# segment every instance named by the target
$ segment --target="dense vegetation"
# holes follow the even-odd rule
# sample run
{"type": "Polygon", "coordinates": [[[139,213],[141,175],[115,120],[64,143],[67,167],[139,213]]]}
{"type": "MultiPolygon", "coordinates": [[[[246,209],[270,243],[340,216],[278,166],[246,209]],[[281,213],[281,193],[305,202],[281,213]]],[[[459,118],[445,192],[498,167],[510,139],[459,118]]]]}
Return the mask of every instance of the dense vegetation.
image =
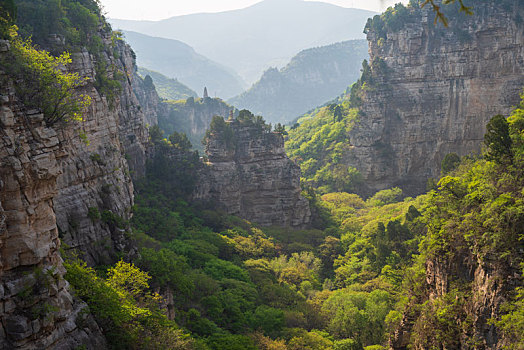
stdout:
{"type": "MultiPolygon", "coordinates": [[[[119,290],[112,280],[118,277],[129,292],[138,281],[126,279],[126,271],[140,268],[132,276],[142,276],[135,299],[122,292],[113,302],[134,303],[136,310],[133,317],[123,315],[125,321],[109,320],[110,327],[124,327],[133,341],[127,344],[141,344],[134,334],[144,327],[143,331],[159,345],[169,338],[171,348],[226,349],[381,349],[405,316],[415,321],[409,323],[412,344],[426,348],[444,344],[449,348],[457,347],[461,336],[466,334],[474,341],[474,324],[468,321],[468,307],[472,302],[471,276],[449,272],[450,286],[446,292],[430,300],[426,299],[430,285],[426,283],[426,261],[445,259],[448,263],[496,258],[491,268],[502,278],[521,272],[522,228],[524,224],[523,172],[524,150],[524,103],[510,118],[494,117],[486,129],[486,158],[456,160],[454,155],[445,163],[447,175],[440,180],[436,189],[422,196],[401,200],[402,190],[395,188],[379,192],[365,201],[356,195],[345,192],[328,193],[320,197],[312,193],[307,194],[323,220],[320,229],[296,230],[275,227],[261,228],[249,222],[211,210],[190,205],[185,199],[192,185],[186,181],[192,175],[181,170],[174,177],[172,164],[165,159],[182,158],[190,172],[199,166],[186,138],[178,133],[163,140],[153,128],[152,139],[165,157],[155,158],[149,166],[147,178],[137,184],[137,202],[132,223],[134,239],[140,250],[134,266],[120,262],[105,275],[98,275],[81,264],[69,265],[72,282],[76,272],[95,281],[104,291],[92,303],[97,316],[111,314],[110,289],[119,290]],[[145,291],[148,284],[162,295],[172,294],[174,321],[169,321],[146,301],[159,297],[145,291]]],[[[503,336],[506,346],[517,349],[521,345],[522,319],[522,291],[510,288],[505,293],[508,297],[502,318],[483,320],[495,324],[503,336]]],[[[212,132],[223,132],[227,126],[215,121],[212,132]]],[[[108,331],[109,339],[121,345],[120,339],[108,331]]],[[[255,122],[246,111],[245,118],[255,122]]]]}
{"type": "Polygon", "coordinates": [[[346,166],[341,161],[351,146],[348,141],[348,134],[358,120],[358,110],[351,107],[350,101],[346,100],[339,103],[334,103],[318,109],[300,119],[300,126],[289,129],[289,137],[286,143],[287,152],[301,167],[303,180],[322,193],[345,191],[354,192],[360,184],[362,179],[357,170],[346,166]]]}
{"type": "MultiPolygon", "coordinates": [[[[256,224],[189,202],[200,163],[198,153],[191,150],[190,138],[176,131],[164,138],[159,126],[150,128],[150,140],[154,153],[148,164],[146,177],[135,183],[136,195],[132,221],[127,222],[109,212],[88,214],[126,229],[138,251],[109,266],[88,267],[72,253],[64,254],[67,279],[76,295],[86,302],[113,349],[209,349],[382,350],[400,327],[408,327],[410,345],[417,348],[458,348],[465,337],[472,348],[481,342],[475,327],[493,325],[501,337],[503,345],[511,349],[522,348],[524,293],[522,287],[524,207],[524,100],[509,118],[497,115],[488,123],[483,157],[476,159],[447,155],[442,163],[443,177],[433,190],[416,198],[404,198],[399,187],[381,191],[365,200],[352,192],[361,180],[356,170],[339,166],[348,145],[347,135],[358,118],[358,93],[372,82],[366,62],[362,77],[344,97],[311,113],[290,131],[289,152],[303,166],[304,188],[314,213],[315,229],[300,230],[278,227],[260,228],[256,224]],[[495,281],[505,287],[500,293],[506,300],[497,317],[471,320],[476,301],[473,270],[488,270],[495,281]],[[436,264],[449,279],[446,290],[436,291],[426,276],[436,264]]],[[[72,78],[74,89],[76,77],[58,75],[57,65],[69,63],[67,55],[54,57],[20,40],[14,42],[14,55],[20,50],[20,62],[53,82],[72,78]],[[39,61],[37,69],[30,65],[39,61]]],[[[67,15],[58,28],[69,35],[66,17],[93,2],[52,2],[67,15]]],[[[208,133],[220,133],[227,142],[236,136],[221,116],[212,119],[208,133]]],[[[238,112],[237,121],[260,126],[262,132],[271,132],[271,125],[246,110],[238,112]]],[[[190,98],[180,104],[201,103],[190,98]]],[[[63,108],[73,108],[75,102],[68,101],[63,108]]],[[[285,132],[279,124],[275,130],[285,132]]]]}
{"type": "MultiPolygon", "coordinates": [[[[98,2],[94,0],[16,0],[17,12],[17,24],[23,37],[31,37],[34,42],[43,46],[48,43],[50,39],[50,35],[60,35],[64,37],[65,41],[69,48],[81,45],[96,45],[96,41],[101,39],[96,35],[101,19],[101,12],[98,2]]],[[[106,26],[104,30],[110,31],[110,27],[106,26]]]]}
{"type": "Polygon", "coordinates": [[[474,332],[476,326],[471,319],[471,312],[481,313],[482,305],[477,304],[474,294],[479,292],[474,285],[475,276],[466,270],[473,268],[489,270],[495,279],[505,280],[504,295],[510,299],[503,309],[508,313],[499,319],[483,320],[497,325],[503,336],[505,346],[516,349],[522,346],[523,322],[521,289],[512,289],[517,285],[522,285],[523,249],[524,205],[524,172],[524,94],[522,103],[508,119],[496,115],[487,126],[487,132],[485,137],[486,151],[484,159],[463,161],[461,165],[438,182],[438,189],[428,194],[424,211],[427,233],[420,245],[421,256],[426,260],[440,266],[447,266],[447,292],[430,299],[424,296],[428,287],[424,282],[424,275],[420,274],[404,286],[408,298],[406,313],[414,319],[411,342],[421,348],[431,348],[438,345],[456,349],[461,336],[466,336],[470,345],[480,341],[483,332],[474,332]]]}
{"type": "Polygon", "coordinates": [[[350,156],[351,145],[349,137],[349,133],[358,123],[361,113],[359,109],[362,103],[363,94],[375,88],[379,82],[377,77],[387,73],[388,67],[382,59],[376,58],[369,65],[366,59],[361,64],[361,76],[355,83],[348,87],[344,93],[328,103],[309,112],[297,119],[289,132],[289,136],[286,141],[286,149],[289,155],[293,159],[301,166],[302,174],[302,180],[307,184],[315,188],[317,192],[322,193],[337,191],[346,191],[358,193],[362,195],[370,195],[363,185],[361,174],[354,168],[346,165],[350,156]]]}
{"type": "MultiPolygon", "coordinates": [[[[411,343],[428,349],[442,343],[451,348],[456,347],[462,334],[474,336],[474,329],[467,316],[472,297],[471,282],[450,272],[450,287],[447,292],[428,301],[425,262],[436,258],[450,261],[473,261],[497,257],[492,269],[502,277],[521,272],[522,228],[524,224],[523,172],[524,150],[524,104],[508,119],[495,117],[488,126],[485,160],[462,159],[460,164],[452,160],[446,163],[448,175],[440,180],[437,189],[416,198],[401,199],[402,191],[396,188],[379,192],[365,201],[356,195],[345,192],[328,193],[320,197],[312,193],[307,194],[323,221],[321,229],[297,230],[275,227],[261,228],[244,220],[190,204],[185,200],[187,193],[175,190],[192,188],[183,171],[172,177],[172,163],[157,158],[149,165],[147,178],[138,184],[135,213],[132,223],[134,239],[140,250],[134,266],[121,262],[100,276],[81,264],[68,265],[73,286],[80,289],[84,284],[75,281],[76,273],[90,280],[102,290],[90,304],[97,316],[114,315],[122,303],[131,303],[135,309],[132,316],[122,315],[123,321],[109,318],[110,329],[125,329],[132,344],[142,344],[133,332],[144,332],[159,345],[170,339],[170,348],[221,349],[381,349],[406,315],[414,320],[410,325],[411,343]],[[172,313],[175,322],[169,321],[148,301],[157,298],[150,290],[173,295],[172,313]],[[126,278],[126,271],[135,271],[140,280],[126,278]],[[115,285],[114,278],[125,281],[115,285]],[[133,288],[140,291],[131,297],[133,288]],[[127,292],[117,291],[125,285],[127,292]]],[[[483,321],[495,323],[509,348],[519,348],[522,329],[522,291],[509,289],[503,317],[483,321]]],[[[168,158],[186,159],[184,169],[194,169],[199,166],[185,137],[178,133],[162,140],[156,131],[152,129],[152,139],[168,158]]],[[[112,344],[121,344],[120,338],[108,331],[112,344]]],[[[217,123],[215,132],[222,130],[217,123]]]]}
{"type": "Polygon", "coordinates": [[[82,115],[85,109],[90,103],[90,96],[76,93],[75,89],[82,85],[85,80],[76,73],[68,73],[61,70],[72,62],[68,53],[64,53],[57,57],[52,56],[48,52],[37,50],[32,44],[30,40],[22,40],[18,35],[14,25],[9,32],[10,48],[8,53],[2,57],[1,62],[10,78],[16,82],[15,87],[18,98],[28,108],[35,108],[42,111],[47,124],[51,125],[57,122],[76,120],[82,120],[82,115]]]}
{"type": "MultiPolygon", "coordinates": [[[[347,262],[343,256],[350,256],[349,249],[360,251],[362,243],[373,248],[375,243],[371,236],[356,240],[368,219],[382,217],[388,220],[392,214],[399,217],[395,223],[387,225],[387,232],[393,236],[397,225],[402,231],[405,213],[416,210],[409,206],[411,202],[390,203],[398,199],[398,190],[381,193],[366,203],[355,195],[336,193],[319,200],[332,225],[327,231],[309,230],[298,231],[282,228],[261,229],[246,221],[209,210],[193,207],[185,201],[183,193],[175,193],[171,189],[192,188],[186,183],[182,183],[188,176],[164,176],[172,171],[169,163],[154,160],[148,169],[147,179],[138,184],[135,214],[133,219],[134,237],[140,249],[140,257],[135,263],[152,277],[150,285],[163,293],[173,292],[175,322],[193,335],[195,348],[210,349],[303,349],[360,348],[364,345],[381,344],[385,335],[375,329],[386,330],[385,319],[394,304],[393,287],[379,276],[384,264],[376,263],[365,272],[356,266],[363,262],[347,262]],[[354,221],[351,232],[338,228],[346,218],[354,221]],[[374,290],[373,285],[383,285],[384,289],[374,290]],[[359,279],[356,274],[366,276],[359,279]]],[[[173,141],[181,138],[173,134],[170,141],[157,139],[169,152],[190,154],[188,149],[173,141]]],[[[387,257],[367,250],[361,258],[369,266],[368,259],[386,261],[387,257]]],[[[198,167],[196,159],[188,162],[198,167]]],[[[399,268],[395,264],[390,270],[399,268]]]]}
{"type": "Polygon", "coordinates": [[[102,15],[98,0],[17,0],[16,5],[16,23],[21,37],[25,39],[31,38],[32,42],[38,47],[44,47],[54,56],[60,56],[65,52],[74,53],[86,48],[95,58],[96,77],[93,83],[99,92],[106,97],[111,106],[121,91],[121,81],[124,77],[123,72],[119,71],[114,62],[119,56],[117,48],[118,43],[121,39],[121,34],[113,31],[102,15]]]}
{"type": "Polygon", "coordinates": [[[97,2],[86,0],[81,2],[67,1],[62,4],[58,2],[12,1],[3,1],[0,7],[0,38],[10,40],[10,49],[2,58],[1,63],[10,79],[15,82],[14,87],[21,102],[28,108],[35,108],[41,110],[48,125],[63,121],[80,120],[85,109],[90,103],[89,96],[77,93],[76,89],[86,81],[76,73],[63,72],[65,68],[72,62],[69,53],[62,49],[55,56],[44,50],[39,50],[38,46],[50,39],[50,34],[67,34],[67,41],[77,45],[80,41],[87,42],[87,36],[92,34],[97,28],[99,21],[100,13],[97,2]]]}

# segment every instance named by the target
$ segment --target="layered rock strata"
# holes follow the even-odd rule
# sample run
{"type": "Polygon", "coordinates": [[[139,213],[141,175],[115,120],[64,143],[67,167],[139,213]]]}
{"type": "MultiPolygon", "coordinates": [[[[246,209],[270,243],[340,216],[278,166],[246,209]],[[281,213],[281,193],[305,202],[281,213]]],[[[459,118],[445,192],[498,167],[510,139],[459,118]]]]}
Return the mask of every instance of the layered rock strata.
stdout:
{"type": "Polygon", "coordinates": [[[411,18],[403,21],[402,28],[382,34],[372,30],[368,34],[372,73],[372,79],[361,92],[362,99],[360,123],[350,134],[351,151],[346,156],[344,162],[355,167],[362,173],[371,192],[394,186],[401,186],[407,195],[423,192],[428,178],[438,178],[440,174],[440,164],[446,154],[454,152],[460,155],[478,154],[481,149],[486,122],[496,114],[508,115],[517,103],[524,84],[524,26],[521,19],[524,11],[521,1],[493,1],[474,3],[474,16],[452,14],[449,28],[434,25],[433,20],[434,15],[429,6],[423,9],[411,9],[411,18]]]}
{"type": "Polygon", "coordinates": [[[263,131],[261,127],[250,123],[241,123],[234,120],[226,122],[228,126],[232,130],[233,140],[227,140],[221,134],[213,133],[207,138],[206,153],[209,160],[200,174],[198,183],[194,195],[195,199],[211,202],[229,214],[236,215],[264,226],[282,226],[301,227],[309,224],[311,215],[308,201],[300,195],[300,168],[285,155],[283,135],[277,133],[270,133],[263,131]]]}
{"type": "MultiPolygon", "coordinates": [[[[63,153],[59,136],[56,130],[46,126],[43,115],[38,111],[27,111],[17,102],[12,84],[4,73],[0,73],[0,172],[0,349],[73,349],[83,345],[88,349],[105,349],[106,344],[99,328],[86,311],[86,305],[73,298],[63,277],[65,273],[59,251],[60,243],[53,200],[58,194],[57,178],[65,175],[59,163],[63,153]]],[[[10,45],[3,40],[0,44],[0,55],[4,55],[10,45]]]]}
{"type": "MultiPolygon", "coordinates": [[[[59,151],[57,162],[61,172],[57,179],[58,193],[53,199],[60,235],[66,245],[83,253],[83,257],[89,264],[108,263],[115,258],[115,253],[124,250],[126,243],[124,225],[116,225],[115,221],[125,222],[130,216],[130,210],[133,204],[133,189],[132,178],[144,177],[148,146],[148,138],[147,123],[156,124],[156,120],[154,99],[143,109],[136,94],[159,99],[156,94],[140,89],[140,83],[134,82],[141,79],[136,74],[136,69],[132,52],[129,46],[119,40],[115,47],[117,59],[108,48],[103,57],[109,66],[113,66],[123,77],[120,81],[122,93],[109,100],[96,89],[94,84],[96,77],[95,58],[85,50],[72,56],[73,62],[69,70],[89,79],[79,92],[91,96],[92,103],[84,114],[82,123],[71,123],[57,130],[59,142],[59,151]]],[[[105,47],[111,48],[111,39],[108,34],[101,33],[105,47]]]]}

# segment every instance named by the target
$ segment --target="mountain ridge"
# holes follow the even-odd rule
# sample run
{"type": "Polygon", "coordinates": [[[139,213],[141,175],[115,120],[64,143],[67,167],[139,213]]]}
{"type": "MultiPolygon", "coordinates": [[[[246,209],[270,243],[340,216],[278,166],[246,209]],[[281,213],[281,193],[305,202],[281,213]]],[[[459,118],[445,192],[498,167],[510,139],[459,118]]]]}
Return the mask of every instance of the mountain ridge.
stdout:
{"type": "Polygon", "coordinates": [[[228,100],[228,102],[240,109],[246,108],[256,114],[260,114],[267,120],[273,123],[286,123],[327,101],[337,97],[342,92],[352,83],[357,80],[360,74],[361,62],[368,57],[366,40],[350,40],[325,46],[311,48],[303,50],[293,57],[287,65],[279,70],[273,67],[266,70],[260,79],[245,92],[228,100]]]}
{"type": "Polygon", "coordinates": [[[180,40],[194,47],[196,51],[213,60],[228,66],[233,66],[242,78],[248,82],[254,82],[269,65],[280,65],[286,62],[296,53],[307,48],[352,39],[365,39],[362,31],[367,18],[376,13],[366,10],[342,8],[334,5],[316,2],[289,1],[284,4],[267,0],[243,9],[214,13],[195,14],[173,17],[165,20],[144,22],[138,21],[110,19],[114,27],[126,30],[135,30],[145,34],[180,40]]]}
{"type": "Polygon", "coordinates": [[[232,69],[211,60],[197,52],[194,48],[182,41],[150,36],[136,32],[130,31],[123,31],[126,41],[130,43],[137,56],[137,64],[142,67],[156,71],[170,78],[175,78],[193,90],[198,91],[202,91],[206,85],[209,91],[225,98],[232,96],[242,91],[245,83],[234,73],[232,69]]]}

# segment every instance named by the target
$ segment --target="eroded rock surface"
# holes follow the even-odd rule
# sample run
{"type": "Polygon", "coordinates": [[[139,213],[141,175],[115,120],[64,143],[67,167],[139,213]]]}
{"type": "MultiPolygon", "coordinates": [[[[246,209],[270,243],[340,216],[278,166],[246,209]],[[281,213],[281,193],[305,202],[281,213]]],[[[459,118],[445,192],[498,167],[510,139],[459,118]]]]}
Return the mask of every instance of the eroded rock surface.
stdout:
{"type": "Polygon", "coordinates": [[[440,174],[440,164],[446,154],[454,152],[460,155],[477,154],[481,151],[486,122],[496,114],[508,115],[517,103],[524,84],[524,24],[517,19],[524,11],[521,1],[486,1],[474,3],[474,16],[461,16],[451,20],[449,28],[435,27],[430,6],[418,11],[414,20],[404,24],[400,30],[386,33],[385,37],[373,31],[368,33],[373,83],[367,85],[362,97],[360,123],[350,134],[351,151],[343,162],[355,167],[362,173],[371,192],[394,186],[401,186],[406,194],[412,195],[423,192],[428,178],[438,178],[440,174]]]}
{"type": "Polygon", "coordinates": [[[264,132],[259,126],[234,120],[226,122],[232,130],[234,135],[233,141],[229,143],[221,136],[213,133],[208,139],[206,147],[206,153],[209,160],[201,173],[194,196],[198,200],[210,201],[230,214],[236,215],[264,226],[270,225],[300,227],[307,225],[310,221],[311,214],[308,201],[300,195],[300,168],[286,156],[282,134],[264,132]]]}
{"type": "MultiPolygon", "coordinates": [[[[11,83],[4,73],[0,72],[1,85],[0,90],[0,298],[0,349],[73,349],[82,345],[89,349],[106,349],[105,339],[91,316],[85,312],[86,305],[72,297],[64,277],[65,272],[59,252],[60,243],[53,200],[58,193],[57,178],[64,175],[58,161],[62,153],[59,137],[55,129],[46,126],[43,115],[37,111],[27,111],[16,100],[11,83]]],[[[8,47],[7,42],[1,42],[0,46],[8,47]]]]}
{"type": "MultiPolygon", "coordinates": [[[[59,142],[59,153],[56,159],[61,172],[57,180],[58,192],[53,200],[57,217],[57,222],[61,237],[70,248],[77,249],[83,253],[83,257],[89,264],[108,263],[115,258],[115,253],[123,250],[127,243],[124,236],[125,228],[115,224],[110,218],[128,220],[133,202],[133,189],[132,178],[144,177],[148,146],[148,135],[147,124],[156,122],[155,110],[158,103],[158,96],[149,91],[139,89],[144,85],[133,81],[142,79],[137,76],[133,56],[130,47],[119,40],[116,47],[119,59],[108,53],[104,56],[110,66],[114,66],[123,77],[120,81],[122,91],[111,99],[101,94],[95,87],[95,59],[87,50],[73,55],[73,62],[69,69],[89,79],[80,93],[89,95],[92,101],[82,123],[71,123],[57,130],[59,142]],[[136,95],[154,98],[143,109],[136,95]]],[[[108,34],[101,34],[106,47],[110,47],[111,40],[108,34]]]]}

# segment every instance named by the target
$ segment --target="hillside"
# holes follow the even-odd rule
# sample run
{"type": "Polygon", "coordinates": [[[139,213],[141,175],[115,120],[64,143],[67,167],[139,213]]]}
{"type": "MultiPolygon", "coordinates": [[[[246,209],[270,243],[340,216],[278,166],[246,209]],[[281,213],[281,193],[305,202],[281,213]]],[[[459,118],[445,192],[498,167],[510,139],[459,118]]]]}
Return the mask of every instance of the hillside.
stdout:
{"type": "Polygon", "coordinates": [[[136,54],[138,66],[158,72],[170,78],[175,78],[193,90],[200,92],[206,87],[212,96],[218,96],[224,98],[229,98],[243,91],[244,84],[240,78],[230,69],[205,57],[198,53],[190,46],[177,40],[153,37],[134,32],[123,31],[126,40],[132,47],[136,54]]]}
{"type": "Polygon", "coordinates": [[[227,101],[240,109],[248,109],[256,114],[263,115],[265,119],[273,123],[287,123],[296,117],[317,106],[337,96],[360,77],[361,62],[368,57],[366,40],[352,40],[321,47],[304,50],[292,58],[290,62],[282,69],[271,68],[264,73],[260,80],[244,93],[227,101]]]}
{"type": "Polygon", "coordinates": [[[172,79],[165,76],[159,73],[139,66],[137,71],[139,75],[143,78],[149,75],[151,78],[155,86],[158,93],[159,97],[169,100],[173,100],[186,99],[190,97],[198,97],[197,93],[186,86],[180,82],[176,79],[172,79]]]}
{"type": "Polygon", "coordinates": [[[291,131],[287,148],[291,156],[301,164],[304,176],[316,186],[327,186],[331,188],[352,188],[349,180],[355,170],[362,181],[358,187],[359,194],[370,195],[379,190],[399,185],[408,195],[419,194],[425,190],[428,179],[440,178],[440,163],[448,153],[456,152],[459,156],[480,153],[486,122],[496,113],[507,115],[518,102],[524,81],[524,71],[520,63],[524,58],[524,28],[521,20],[522,2],[509,0],[502,2],[485,2],[477,4],[475,16],[468,16],[459,12],[455,6],[446,7],[450,17],[449,28],[435,27],[432,20],[433,14],[430,8],[400,5],[371,20],[366,27],[370,48],[370,62],[363,65],[361,78],[353,87],[340,107],[342,114],[335,118],[336,106],[320,110],[317,118],[313,115],[298,128],[291,131]]]}
{"type": "MultiPolygon", "coordinates": [[[[111,19],[111,23],[117,28],[134,31],[157,37],[176,39],[188,44],[198,52],[211,59],[233,69],[247,82],[251,84],[261,77],[262,72],[271,66],[283,66],[298,52],[308,48],[326,45],[350,39],[364,39],[362,31],[368,17],[373,16],[373,12],[363,10],[343,8],[325,3],[296,0],[266,0],[247,8],[219,13],[196,14],[176,17],[156,22],[146,21],[135,21],[111,19]]],[[[229,96],[218,94],[219,97],[228,98],[229,96]]],[[[180,77],[181,82],[186,82],[180,77]]]]}

